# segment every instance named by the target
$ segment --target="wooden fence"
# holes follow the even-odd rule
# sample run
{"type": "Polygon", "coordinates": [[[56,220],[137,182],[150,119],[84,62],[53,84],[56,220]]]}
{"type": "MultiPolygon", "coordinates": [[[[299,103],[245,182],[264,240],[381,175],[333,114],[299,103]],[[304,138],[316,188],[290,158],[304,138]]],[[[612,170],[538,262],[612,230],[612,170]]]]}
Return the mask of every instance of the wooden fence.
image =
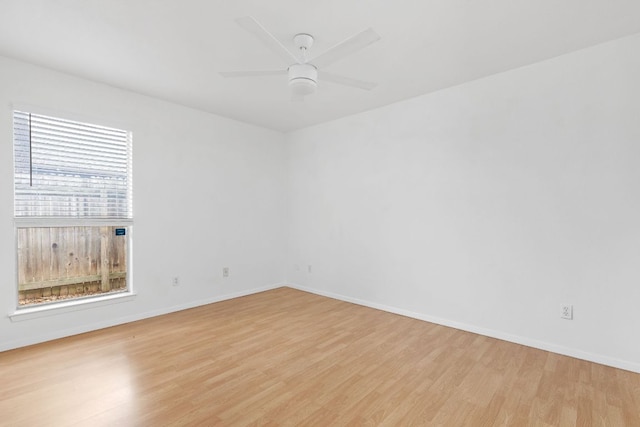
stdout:
{"type": "Polygon", "coordinates": [[[71,227],[31,227],[18,229],[18,287],[20,304],[26,304],[93,294],[105,293],[126,289],[127,236],[115,236],[115,226],[73,226],[71,227]]]}

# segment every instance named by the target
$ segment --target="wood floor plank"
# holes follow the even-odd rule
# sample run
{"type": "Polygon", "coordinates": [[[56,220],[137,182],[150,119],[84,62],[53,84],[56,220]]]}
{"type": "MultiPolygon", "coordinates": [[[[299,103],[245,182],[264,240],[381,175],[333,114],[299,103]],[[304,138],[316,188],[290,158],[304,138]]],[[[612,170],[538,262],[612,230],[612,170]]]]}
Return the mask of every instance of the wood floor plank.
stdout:
{"type": "Polygon", "coordinates": [[[209,426],[213,425],[230,426],[368,426],[640,426],[640,375],[535,349],[286,288],[279,289],[11,351],[0,353],[0,426],[209,426]]]}

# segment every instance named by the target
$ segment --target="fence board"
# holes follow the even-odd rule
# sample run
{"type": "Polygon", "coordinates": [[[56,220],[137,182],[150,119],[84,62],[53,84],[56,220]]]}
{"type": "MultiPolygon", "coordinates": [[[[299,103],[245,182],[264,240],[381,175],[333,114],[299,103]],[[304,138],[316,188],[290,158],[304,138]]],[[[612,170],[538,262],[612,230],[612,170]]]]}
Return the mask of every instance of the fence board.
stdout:
{"type": "MultiPolygon", "coordinates": [[[[32,290],[72,285],[93,282],[101,282],[102,278],[102,275],[91,275],[93,276],[70,277],[51,280],[19,284],[19,291],[28,291],[32,290]]],[[[126,277],[126,272],[114,272],[107,275],[109,280],[122,279],[126,277]]]]}

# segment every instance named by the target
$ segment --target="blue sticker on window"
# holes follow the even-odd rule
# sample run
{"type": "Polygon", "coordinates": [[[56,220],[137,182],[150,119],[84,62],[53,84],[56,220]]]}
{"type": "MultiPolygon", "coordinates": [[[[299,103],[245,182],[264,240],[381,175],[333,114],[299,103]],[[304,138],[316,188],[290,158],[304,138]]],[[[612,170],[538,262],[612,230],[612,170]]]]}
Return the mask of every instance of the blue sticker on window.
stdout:
{"type": "Polygon", "coordinates": [[[126,229],[124,228],[116,228],[115,231],[115,235],[118,236],[122,236],[126,235],[126,229]]]}

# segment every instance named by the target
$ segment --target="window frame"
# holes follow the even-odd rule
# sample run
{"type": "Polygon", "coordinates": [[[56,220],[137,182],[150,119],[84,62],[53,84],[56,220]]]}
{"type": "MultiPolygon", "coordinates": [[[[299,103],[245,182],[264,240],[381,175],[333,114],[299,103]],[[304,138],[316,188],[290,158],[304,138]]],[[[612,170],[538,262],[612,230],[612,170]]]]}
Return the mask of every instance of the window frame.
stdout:
{"type": "Polygon", "coordinates": [[[121,123],[115,123],[111,120],[64,112],[29,105],[11,104],[9,110],[11,125],[11,142],[13,158],[12,164],[13,190],[12,208],[14,236],[15,266],[13,282],[13,290],[15,309],[8,314],[12,321],[19,321],[66,312],[107,305],[133,300],[136,295],[133,284],[133,240],[134,230],[133,191],[133,133],[132,126],[121,123]],[[16,149],[14,131],[14,115],[15,111],[26,112],[32,114],[48,116],[53,118],[103,127],[109,127],[126,131],[128,136],[128,166],[129,170],[128,201],[131,205],[129,218],[57,217],[40,217],[16,216],[15,212],[16,196],[15,189],[16,171],[16,149]],[[37,304],[19,305],[19,276],[18,229],[23,228],[69,227],[71,226],[121,226],[127,228],[125,245],[126,257],[126,289],[122,292],[92,295],[37,304]]]}

